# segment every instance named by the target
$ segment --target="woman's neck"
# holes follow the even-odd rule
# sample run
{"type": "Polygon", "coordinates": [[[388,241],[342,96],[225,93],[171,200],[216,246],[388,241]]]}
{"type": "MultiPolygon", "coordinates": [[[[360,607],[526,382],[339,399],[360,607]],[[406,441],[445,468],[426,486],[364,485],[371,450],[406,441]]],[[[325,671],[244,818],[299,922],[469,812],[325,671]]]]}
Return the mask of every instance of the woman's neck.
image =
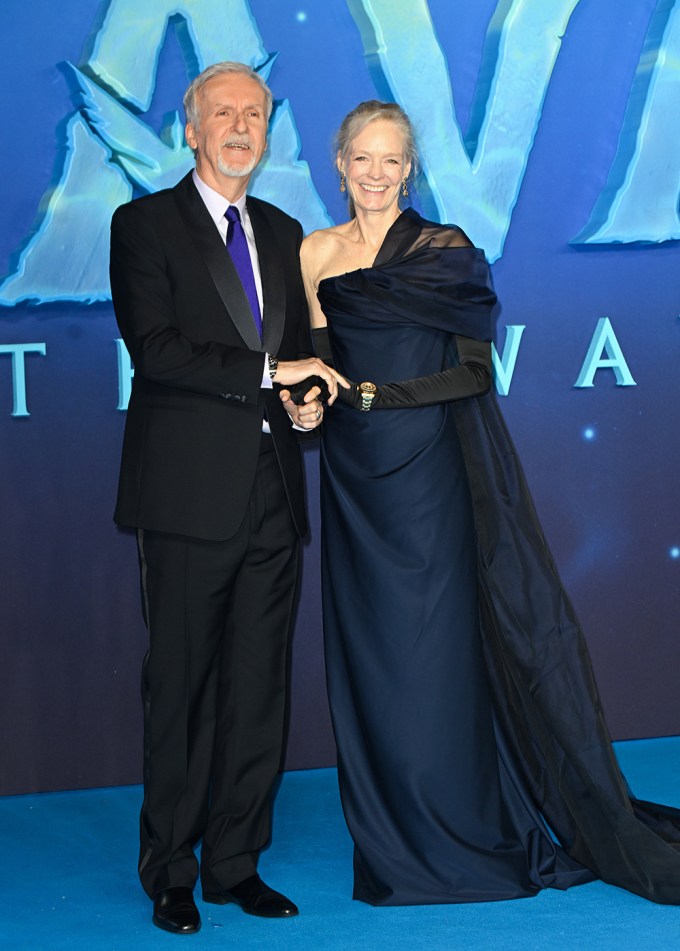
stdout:
{"type": "Polygon", "coordinates": [[[356,216],[354,220],[357,228],[357,238],[373,250],[377,251],[381,246],[389,230],[401,213],[398,206],[394,206],[381,213],[367,213],[361,209],[357,209],[356,216]]]}

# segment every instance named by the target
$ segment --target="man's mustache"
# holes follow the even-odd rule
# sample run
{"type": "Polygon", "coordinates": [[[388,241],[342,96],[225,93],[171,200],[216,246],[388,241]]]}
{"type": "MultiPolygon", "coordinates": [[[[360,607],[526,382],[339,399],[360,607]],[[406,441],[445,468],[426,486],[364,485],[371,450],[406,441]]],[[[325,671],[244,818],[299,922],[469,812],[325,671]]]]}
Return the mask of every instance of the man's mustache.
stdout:
{"type": "Polygon", "coordinates": [[[222,148],[238,146],[246,146],[249,150],[252,147],[250,138],[248,134],[238,135],[235,134],[230,136],[222,142],[221,146],[222,148]]]}

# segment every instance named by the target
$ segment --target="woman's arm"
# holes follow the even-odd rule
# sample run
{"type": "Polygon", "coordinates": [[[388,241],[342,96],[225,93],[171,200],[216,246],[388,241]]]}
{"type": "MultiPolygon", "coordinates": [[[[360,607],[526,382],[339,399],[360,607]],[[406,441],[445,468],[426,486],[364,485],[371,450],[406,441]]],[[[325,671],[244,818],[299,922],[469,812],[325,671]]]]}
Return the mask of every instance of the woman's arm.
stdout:
{"type": "MultiPolygon", "coordinates": [[[[328,244],[324,232],[314,232],[303,240],[300,250],[300,261],[303,280],[308,306],[316,356],[328,367],[333,369],[333,365],[326,325],[326,319],[317,297],[318,275],[328,253],[328,244]],[[327,357],[321,356],[316,337],[317,333],[323,333],[325,342],[322,350],[327,357]]],[[[286,387],[286,393],[295,405],[304,403],[313,387],[319,388],[315,398],[323,403],[332,404],[336,396],[331,396],[326,381],[317,375],[312,375],[304,380],[286,387]]],[[[334,372],[334,378],[341,388],[348,385],[345,378],[334,372]]]]}
{"type": "Polygon", "coordinates": [[[304,287],[309,309],[311,328],[326,327],[326,319],[317,297],[318,279],[325,243],[322,232],[314,232],[303,240],[300,250],[300,261],[304,287]]]}
{"type": "MultiPolygon", "coordinates": [[[[339,399],[357,409],[396,409],[425,406],[483,395],[489,391],[492,381],[491,344],[456,335],[455,339],[459,357],[459,365],[438,373],[377,387],[373,399],[367,400],[360,391],[360,385],[353,383],[349,389],[339,389],[339,399]]],[[[316,349],[318,336],[315,332],[314,341],[316,349]]],[[[321,355],[321,348],[316,351],[321,355]]]]}

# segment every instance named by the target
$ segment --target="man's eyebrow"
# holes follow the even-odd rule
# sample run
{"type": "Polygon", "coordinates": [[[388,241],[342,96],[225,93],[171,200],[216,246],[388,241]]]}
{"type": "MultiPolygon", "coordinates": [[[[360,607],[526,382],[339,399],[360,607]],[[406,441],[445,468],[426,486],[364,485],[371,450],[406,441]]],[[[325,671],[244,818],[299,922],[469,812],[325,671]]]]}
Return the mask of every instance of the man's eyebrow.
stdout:
{"type": "MultiPolygon", "coordinates": [[[[223,107],[230,108],[234,108],[234,102],[225,102],[218,100],[211,103],[211,108],[218,108],[223,107]]],[[[260,109],[264,109],[266,105],[262,102],[253,102],[248,104],[243,108],[250,109],[255,108],[260,109]]]]}

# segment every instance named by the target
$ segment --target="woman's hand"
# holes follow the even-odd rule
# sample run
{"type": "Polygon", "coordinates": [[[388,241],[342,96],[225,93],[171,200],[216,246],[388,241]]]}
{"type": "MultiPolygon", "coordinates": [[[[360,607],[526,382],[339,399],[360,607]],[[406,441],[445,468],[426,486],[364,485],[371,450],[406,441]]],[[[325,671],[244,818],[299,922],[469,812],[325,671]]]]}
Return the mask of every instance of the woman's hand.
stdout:
{"type": "MultiPolygon", "coordinates": [[[[279,361],[276,372],[275,382],[281,385],[284,392],[287,392],[286,387],[299,383],[312,376],[318,376],[322,378],[329,391],[328,405],[332,405],[338,394],[338,385],[344,388],[349,388],[349,383],[343,376],[315,356],[301,360],[293,361],[279,361]]],[[[314,395],[310,399],[315,399],[314,395]]]]}

